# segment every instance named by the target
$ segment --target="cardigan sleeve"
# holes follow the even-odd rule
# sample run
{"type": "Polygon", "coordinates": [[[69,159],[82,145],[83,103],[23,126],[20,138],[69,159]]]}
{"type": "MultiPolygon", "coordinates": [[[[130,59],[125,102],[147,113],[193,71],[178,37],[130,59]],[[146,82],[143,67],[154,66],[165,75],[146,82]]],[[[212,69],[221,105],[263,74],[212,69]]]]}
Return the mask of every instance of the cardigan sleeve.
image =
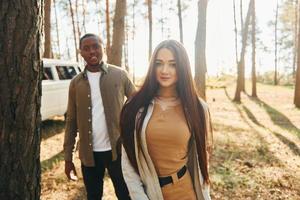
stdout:
{"type": "Polygon", "coordinates": [[[130,196],[132,200],[149,200],[149,199],[145,192],[142,181],[140,177],[136,172],[132,166],[129,160],[126,152],[123,146],[122,145],[121,163],[123,176],[129,191],[130,196]]]}

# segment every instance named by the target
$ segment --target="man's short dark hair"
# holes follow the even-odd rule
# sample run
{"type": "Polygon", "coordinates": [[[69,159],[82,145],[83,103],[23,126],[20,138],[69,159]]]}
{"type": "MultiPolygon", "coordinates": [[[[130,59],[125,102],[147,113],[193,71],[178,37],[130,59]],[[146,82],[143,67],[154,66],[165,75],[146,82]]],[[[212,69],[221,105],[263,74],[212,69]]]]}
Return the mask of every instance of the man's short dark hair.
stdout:
{"type": "Polygon", "coordinates": [[[86,34],[81,37],[79,43],[80,41],[79,46],[80,50],[81,48],[81,44],[84,39],[90,37],[94,37],[98,39],[100,43],[100,44],[104,44],[103,43],[101,39],[98,35],[92,33],[88,33],[86,34]]]}

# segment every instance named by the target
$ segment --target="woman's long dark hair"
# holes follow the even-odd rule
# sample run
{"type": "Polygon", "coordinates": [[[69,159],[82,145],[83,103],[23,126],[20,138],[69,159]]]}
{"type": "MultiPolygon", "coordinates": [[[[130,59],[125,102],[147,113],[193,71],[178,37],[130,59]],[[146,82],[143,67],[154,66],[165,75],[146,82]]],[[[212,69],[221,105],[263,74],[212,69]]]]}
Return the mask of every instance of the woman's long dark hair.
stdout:
{"type": "Polygon", "coordinates": [[[171,51],[176,61],[176,71],[178,79],[176,86],[177,92],[183,106],[186,119],[193,137],[195,138],[197,149],[199,163],[201,172],[206,183],[209,183],[208,164],[208,160],[206,150],[207,131],[206,126],[205,112],[203,107],[199,100],[194,84],[189,61],[187,53],[182,44],[174,40],[165,40],[158,45],[154,51],[151,58],[146,78],[140,90],[131,98],[126,102],[121,112],[120,121],[121,137],[125,150],[132,165],[138,174],[138,168],[135,154],[134,131],[136,128],[138,143],[138,148],[140,148],[141,136],[141,129],[149,105],[151,101],[157,94],[159,87],[159,83],[157,82],[155,70],[156,69],[155,62],[159,50],[165,48],[171,51]],[[144,108],[137,122],[136,121],[136,116],[140,109],[140,108],[144,108]]]}

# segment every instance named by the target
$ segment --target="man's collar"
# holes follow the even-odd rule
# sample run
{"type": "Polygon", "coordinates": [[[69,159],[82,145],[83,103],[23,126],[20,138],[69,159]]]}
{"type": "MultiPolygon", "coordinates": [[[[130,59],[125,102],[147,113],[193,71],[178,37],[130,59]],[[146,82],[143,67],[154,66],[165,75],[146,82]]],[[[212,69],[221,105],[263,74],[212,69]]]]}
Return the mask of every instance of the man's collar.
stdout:
{"type": "MultiPolygon", "coordinates": [[[[108,64],[102,61],[98,66],[99,66],[101,72],[104,72],[104,74],[107,74],[108,70],[108,64]]],[[[83,75],[86,79],[87,77],[87,73],[86,75],[87,71],[87,69],[85,66],[83,75]]]]}

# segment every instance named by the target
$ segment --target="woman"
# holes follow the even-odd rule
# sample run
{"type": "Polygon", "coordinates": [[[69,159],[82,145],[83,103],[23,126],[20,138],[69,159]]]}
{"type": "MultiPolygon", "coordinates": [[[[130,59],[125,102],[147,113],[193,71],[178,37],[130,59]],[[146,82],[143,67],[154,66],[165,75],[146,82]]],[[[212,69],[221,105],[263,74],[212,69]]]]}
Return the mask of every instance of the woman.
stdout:
{"type": "Polygon", "coordinates": [[[121,138],[123,143],[122,154],[122,169],[125,181],[129,189],[130,195],[133,200],[171,200],[178,199],[182,200],[205,199],[210,199],[209,192],[208,155],[207,151],[208,147],[208,137],[211,133],[211,128],[208,109],[206,105],[197,95],[194,86],[188,57],[183,45],[174,40],[167,40],[160,43],[156,48],[150,61],[150,66],[144,83],[140,90],[130,99],[126,103],[123,108],[120,121],[121,133],[121,138]]]}

